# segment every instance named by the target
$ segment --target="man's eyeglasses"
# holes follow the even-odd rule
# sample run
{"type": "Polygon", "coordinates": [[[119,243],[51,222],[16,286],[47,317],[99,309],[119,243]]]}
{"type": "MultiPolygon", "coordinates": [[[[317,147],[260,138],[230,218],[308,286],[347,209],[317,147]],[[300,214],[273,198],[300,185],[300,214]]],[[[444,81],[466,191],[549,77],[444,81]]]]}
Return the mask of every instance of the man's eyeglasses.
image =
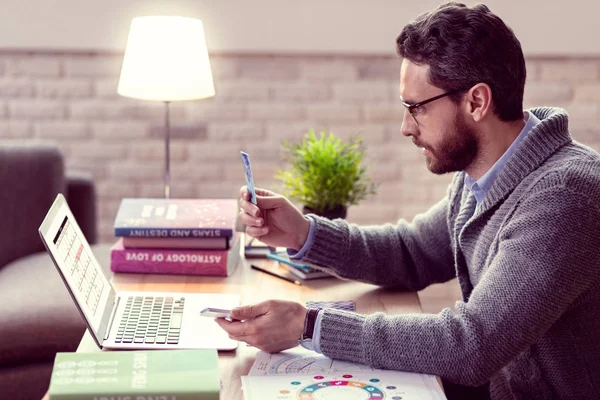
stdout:
{"type": "Polygon", "coordinates": [[[402,100],[402,103],[411,115],[418,126],[419,124],[417,120],[416,116],[423,111],[422,106],[423,106],[434,101],[453,94],[465,91],[470,89],[456,89],[458,90],[453,90],[430,98],[419,102],[414,104],[409,104],[402,100]]]}

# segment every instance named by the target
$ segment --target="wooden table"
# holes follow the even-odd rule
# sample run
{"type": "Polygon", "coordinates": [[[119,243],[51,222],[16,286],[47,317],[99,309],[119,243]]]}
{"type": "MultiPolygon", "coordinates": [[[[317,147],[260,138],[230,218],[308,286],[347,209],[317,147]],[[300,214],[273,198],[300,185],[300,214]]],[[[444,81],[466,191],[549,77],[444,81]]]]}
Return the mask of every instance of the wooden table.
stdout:
{"type": "MultiPolygon", "coordinates": [[[[250,268],[250,264],[278,268],[275,261],[264,259],[242,260],[233,275],[227,278],[171,275],[113,274],[112,281],[115,290],[164,291],[220,293],[235,293],[241,295],[241,304],[248,304],[270,299],[284,299],[304,303],[309,300],[323,301],[344,300],[354,300],[356,304],[356,311],[365,314],[381,311],[391,314],[421,313],[421,306],[417,293],[387,290],[371,285],[356,282],[344,281],[334,278],[320,279],[306,282],[300,286],[250,268]]],[[[243,400],[240,377],[248,374],[258,350],[241,343],[236,351],[219,351],[219,371],[222,387],[220,398],[224,400],[243,400]]],[[[82,339],[77,351],[100,351],[87,330],[82,339]]],[[[108,265],[108,250],[95,251],[101,264],[108,265]]]]}

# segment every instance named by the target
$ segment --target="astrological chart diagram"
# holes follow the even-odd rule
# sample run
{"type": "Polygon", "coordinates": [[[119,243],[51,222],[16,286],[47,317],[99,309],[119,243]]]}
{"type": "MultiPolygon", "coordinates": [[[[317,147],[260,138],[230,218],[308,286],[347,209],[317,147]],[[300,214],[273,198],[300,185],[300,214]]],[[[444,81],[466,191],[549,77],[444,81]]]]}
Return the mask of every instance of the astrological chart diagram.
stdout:
{"type": "Polygon", "coordinates": [[[302,349],[293,349],[282,353],[270,354],[263,352],[258,353],[254,364],[248,376],[242,377],[243,386],[246,400],[262,399],[295,400],[363,400],[386,399],[390,400],[435,399],[446,399],[434,376],[422,374],[374,369],[366,365],[330,359],[322,355],[302,349]]]}
{"type": "Polygon", "coordinates": [[[279,353],[270,354],[265,352],[258,353],[251,369],[248,375],[314,375],[335,374],[339,372],[353,373],[366,372],[372,372],[376,370],[369,366],[356,363],[333,360],[317,353],[299,347],[279,353]]]}
{"type": "Polygon", "coordinates": [[[80,300],[84,300],[91,315],[95,316],[104,286],[103,276],[96,266],[94,260],[86,250],[84,245],[78,236],[72,224],[67,221],[56,243],[59,257],[63,260],[63,273],[68,274],[67,278],[70,282],[72,291],[77,291],[80,300]]]}
{"type": "Polygon", "coordinates": [[[325,374],[343,372],[354,373],[375,371],[372,367],[355,363],[333,360],[321,355],[315,354],[309,355],[292,355],[279,359],[273,360],[266,371],[268,375],[295,374],[325,374]]]}
{"type": "Polygon", "coordinates": [[[325,375],[303,375],[299,376],[287,375],[249,376],[242,377],[243,387],[246,400],[366,400],[409,400],[446,399],[433,376],[425,375],[386,371],[377,373],[365,373],[353,374],[349,373],[325,375]]]}

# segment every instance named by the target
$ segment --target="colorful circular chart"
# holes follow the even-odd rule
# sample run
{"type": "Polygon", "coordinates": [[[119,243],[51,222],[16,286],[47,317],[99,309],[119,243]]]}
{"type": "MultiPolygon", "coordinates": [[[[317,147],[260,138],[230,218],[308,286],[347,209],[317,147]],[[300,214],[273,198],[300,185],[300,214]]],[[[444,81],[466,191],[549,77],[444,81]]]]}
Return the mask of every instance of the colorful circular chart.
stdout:
{"type": "Polygon", "coordinates": [[[344,361],[329,359],[319,354],[300,350],[273,354],[259,353],[249,375],[241,378],[244,389],[244,395],[247,400],[440,400],[446,398],[435,376],[388,370],[378,370],[369,366],[344,361]]]}
{"type": "Polygon", "coordinates": [[[380,400],[385,398],[384,392],[373,385],[357,381],[345,380],[334,380],[330,381],[324,381],[312,384],[305,387],[298,392],[298,400],[376,400],[380,400]]]}

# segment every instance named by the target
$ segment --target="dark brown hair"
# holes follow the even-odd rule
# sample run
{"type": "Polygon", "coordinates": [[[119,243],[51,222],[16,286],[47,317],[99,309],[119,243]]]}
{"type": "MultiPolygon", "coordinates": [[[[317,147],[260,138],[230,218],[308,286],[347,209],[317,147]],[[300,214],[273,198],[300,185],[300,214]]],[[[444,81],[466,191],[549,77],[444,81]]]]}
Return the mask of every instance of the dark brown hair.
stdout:
{"type": "MultiPolygon", "coordinates": [[[[520,43],[510,28],[485,5],[480,4],[470,8],[463,4],[453,2],[442,5],[431,11],[422,14],[405,26],[396,40],[398,54],[416,64],[429,66],[429,83],[447,91],[467,89],[478,83],[485,83],[490,86],[492,93],[492,110],[502,121],[510,121],[522,118],[523,96],[526,74],[525,62],[520,43]]],[[[457,103],[464,93],[450,96],[457,103]]]]}

